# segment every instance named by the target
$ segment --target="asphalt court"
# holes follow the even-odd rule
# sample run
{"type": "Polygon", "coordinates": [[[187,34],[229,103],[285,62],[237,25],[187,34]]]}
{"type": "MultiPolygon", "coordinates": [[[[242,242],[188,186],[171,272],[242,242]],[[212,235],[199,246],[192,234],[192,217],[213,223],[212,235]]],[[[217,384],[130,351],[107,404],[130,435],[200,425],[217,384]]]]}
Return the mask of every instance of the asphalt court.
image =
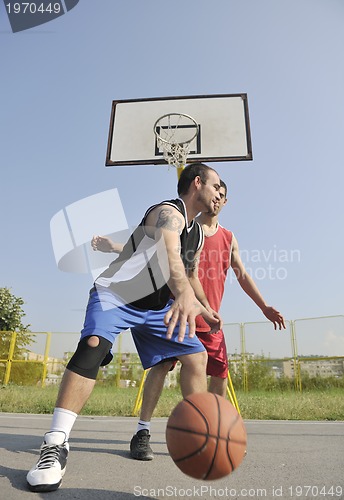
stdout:
{"type": "Polygon", "coordinates": [[[182,474],[169,457],[165,441],[166,418],[153,419],[151,441],[155,459],[151,462],[141,462],[130,459],[128,450],[131,437],[136,427],[137,419],[120,417],[78,417],[71,436],[67,471],[59,491],[47,493],[32,493],[27,490],[25,477],[27,471],[36,461],[43,434],[49,427],[51,415],[18,414],[0,413],[0,500],[13,500],[29,498],[74,499],[93,500],[99,497],[103,500],[132,499],[176,499],[199,498],[209,500],[221,498],[240,499],[245,498],[264,499],[344,499],[344,422],[266,421],[245,421],[248,434],[248,453],[241,466],[227,478],[210,482],[194,480],[182,474]]]}

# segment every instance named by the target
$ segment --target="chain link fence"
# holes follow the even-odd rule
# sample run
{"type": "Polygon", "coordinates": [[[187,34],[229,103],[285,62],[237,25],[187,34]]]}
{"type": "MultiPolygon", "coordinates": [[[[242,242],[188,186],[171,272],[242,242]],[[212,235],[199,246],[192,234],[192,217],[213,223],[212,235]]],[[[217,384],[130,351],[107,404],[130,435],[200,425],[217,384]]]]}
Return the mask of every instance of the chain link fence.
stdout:
{"type": "MultiPolygon", "coordinates": [[[[310,386],[315,379],[324,381],[324,386],[329,383],[341,385],[344,380],[344,315],[315,318],[303,318],[286,321],[286,330],[275,330],[270,322],[226,323],[223,329],[226,341],[231,374],[235,388],[241,388],[246,391],[259,388],[268,389],[292,387],[297,390],[310,386]]],[[[10,383],[25,385],[46,385],[59,383],[66,365],[76,347],[80,333],[70,332],[29,332],[33,342],[28,346],[22,347],[15,332],[0,332],[1,343],[0,352],[0,379],[3,385],[10,383]]],[[[117,386],[126,386],[139,384],[142,379],[143,371],[130,332],[123,332],[114,346],[114,359],[109,365],[100,370],[99,380],[113,383],[117,386]]],[[[177,384],[177,376],[171,372],[170,378],[177,384]]]]}

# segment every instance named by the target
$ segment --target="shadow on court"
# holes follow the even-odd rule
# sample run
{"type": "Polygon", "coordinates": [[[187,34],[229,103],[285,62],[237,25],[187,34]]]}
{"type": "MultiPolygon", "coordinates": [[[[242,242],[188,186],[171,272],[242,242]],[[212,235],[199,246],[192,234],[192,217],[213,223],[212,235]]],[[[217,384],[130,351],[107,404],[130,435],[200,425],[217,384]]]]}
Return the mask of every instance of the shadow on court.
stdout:
{"type": "Polygon", "coordinates": [[[241,466],[230,476],[214,482],[197,481],[182,474],[169,457],[165,441],[166,419],[154,419],[152,423],[152,447],[156,458],[151,463],[132,460],[129,455],[129,443],[136,426],[137,418],[89,417],[79,417],[72,432],[67,470],[60,489],[49,493],[33,493],[27,490],[25,475],[37,459],[44,432],[48,429],[51,417],[47,415],[0,414],[0,499],[13,500],[29,498],[74,499],[93,500],[99,496],[103,500],[130,499],[201,498],[209,500],[219,498],[239,499],[244,497],[269,499],[282,498],[344,499],[343,471],[344,467],[344,422],[246,421],[248,436],[248,453],[241,466]]]}

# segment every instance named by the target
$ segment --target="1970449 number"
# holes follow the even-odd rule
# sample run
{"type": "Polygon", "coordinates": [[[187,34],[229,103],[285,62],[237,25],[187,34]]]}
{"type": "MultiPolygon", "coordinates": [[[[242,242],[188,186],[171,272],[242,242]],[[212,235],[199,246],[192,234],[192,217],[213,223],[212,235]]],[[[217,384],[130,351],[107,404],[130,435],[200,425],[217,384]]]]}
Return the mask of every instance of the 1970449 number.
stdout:
{"type": "Polygon", "coordinates": [[[290,496],[294,498],[299,497],[305,498],[310,497],[314,499],[318,497],[327,499],[333,497],[338,497],[342,498],[343,490],[343,486],[328,486],[330,487],[322,486],[309,486],[303,485],[305,486],[291,486],[288,488],[290,496]]]}
{"type": "Polygon", "coordinates": [[[17,2],[13,4],[10,3],[6,4],[6,9],[7,7],[8,14],[14,13],[15,14],[27,14],[48,13],[59,14],[61,11],[61,4],[56,2],[57,3],[51,3],[44,5],[43,3],[29,2],[17,2]]]}

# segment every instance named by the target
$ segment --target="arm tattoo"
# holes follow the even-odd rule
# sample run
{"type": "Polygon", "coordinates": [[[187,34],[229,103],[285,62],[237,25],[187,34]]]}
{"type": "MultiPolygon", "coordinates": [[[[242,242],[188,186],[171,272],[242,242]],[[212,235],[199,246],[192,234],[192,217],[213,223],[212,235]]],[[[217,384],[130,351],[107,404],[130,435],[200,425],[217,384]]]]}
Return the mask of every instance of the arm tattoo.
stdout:
{"type": "Polygon", "coordinates": [[[171,209],[162,209],[159,213],[158,219],[156,225],[156,227],[161,228],[159,227],[164,228],[173,231],[177,231],[179,235],[180,234],[181,234],[183,227],[183,223],[181,219],[181,218],[174,214],[173,214],[171,209]]]}
{"type": "Polygon", "coordinates": [[[191,264],[190,270],[193,274],[195,272],[198,266],[199,260],[200,260],[199,257],[196,257],[191,264]]]}

